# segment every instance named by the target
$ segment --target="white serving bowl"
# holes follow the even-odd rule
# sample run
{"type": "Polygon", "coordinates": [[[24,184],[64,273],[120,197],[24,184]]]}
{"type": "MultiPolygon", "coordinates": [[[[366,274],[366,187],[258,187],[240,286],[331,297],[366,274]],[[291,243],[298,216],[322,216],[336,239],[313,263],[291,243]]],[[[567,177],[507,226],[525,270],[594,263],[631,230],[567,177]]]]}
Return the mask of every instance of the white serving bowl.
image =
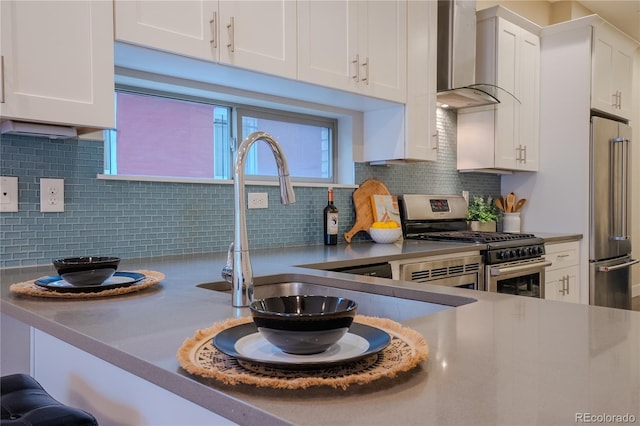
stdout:
{"type": "Polygon", "coordinates": [[[402,233],[402,229],[400,227],[396,228],[370,228],[369,232],[371,237],[375,242],[380,243],[393,243],[401,237],[402,233]]]}

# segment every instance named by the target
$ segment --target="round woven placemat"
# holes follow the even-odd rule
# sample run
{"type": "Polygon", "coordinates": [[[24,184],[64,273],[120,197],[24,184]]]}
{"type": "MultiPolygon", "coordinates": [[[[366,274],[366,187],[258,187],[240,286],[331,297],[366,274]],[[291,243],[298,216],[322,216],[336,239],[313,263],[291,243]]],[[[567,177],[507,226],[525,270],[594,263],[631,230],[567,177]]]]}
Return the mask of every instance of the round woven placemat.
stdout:
{"type": "Polygon", "coordinates": [[[165,276],[159,272],[147,270],[133,271],[139,273],[146,275],[144,279],[129,286],[109,289],[97,292],[59,292],[41,287],[35,284],[35,279],[10,285],[10,291],[20,294],[37,297],[58,298],[94,298],[121,295],[143,290],[157,284],[163,280],[165,276]]]}
{"type": "Polygon", "coordinates": [[[282,389],[301,389],[316,386],[329,386],[335,388],[347,389],[352,384],[366,384],[385,377],[392,378],[415,367],[428,358],[428,346],[422,335],[415,331],[389,319],[357,315],[354,321],[384,330],[391,336],[391,342],[384,350],[360,360],[326,368],[297,370],[275,368],[263,364],[237,360],[219,351],[213,344],[212,340],[215,335],[225,329],[252,321],[250,317],[231,319],[217,323],[206,329],[197,330],[194,336],[185,340],[177,353],[177,358],[182,368],[192,374],[217,380],[230,385],[243,384],[282,389]]]}

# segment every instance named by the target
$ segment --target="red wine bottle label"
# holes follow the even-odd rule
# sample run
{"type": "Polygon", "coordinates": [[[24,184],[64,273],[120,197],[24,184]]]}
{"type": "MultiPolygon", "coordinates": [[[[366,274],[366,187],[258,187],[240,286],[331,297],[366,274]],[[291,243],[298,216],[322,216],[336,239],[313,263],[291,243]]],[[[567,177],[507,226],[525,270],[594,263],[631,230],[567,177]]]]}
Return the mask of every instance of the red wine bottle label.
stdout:
{"type": "Polygon", "coordinates": [[[327,234],[334,235],[338,233],[338,213],[336,212],[327,212],[327,234]]]}

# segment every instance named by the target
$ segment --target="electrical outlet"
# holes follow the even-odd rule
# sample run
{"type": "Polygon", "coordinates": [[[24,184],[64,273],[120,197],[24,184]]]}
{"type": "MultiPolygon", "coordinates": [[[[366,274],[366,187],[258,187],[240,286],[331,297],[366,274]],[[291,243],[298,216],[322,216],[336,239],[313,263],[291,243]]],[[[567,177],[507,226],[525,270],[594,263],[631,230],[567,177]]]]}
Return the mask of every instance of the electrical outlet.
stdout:
{"type": "Polygon", "coordinates": [[[0,212],[18,212],[18,177],[2,176],[0,178],[0,212]]]}
{"type": "Polygon", "coordinates": [[[40,212],[64,212],[64,179],[58,179],[40,178],[40,212]]]}
{"type": "Polygon", "coordinates": [[[264,209],[268,208],[268,193],[248,193],[248,209],[264,209]]]}

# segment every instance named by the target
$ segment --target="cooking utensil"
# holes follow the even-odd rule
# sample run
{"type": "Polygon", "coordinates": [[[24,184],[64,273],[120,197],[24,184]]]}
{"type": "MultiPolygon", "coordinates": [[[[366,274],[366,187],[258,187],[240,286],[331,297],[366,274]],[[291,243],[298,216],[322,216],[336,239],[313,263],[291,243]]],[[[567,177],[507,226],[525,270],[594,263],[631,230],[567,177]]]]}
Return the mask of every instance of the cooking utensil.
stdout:
{"type": "Polygon", "coordinates": [[[523,198],[517,201],[514,207],[514,212],[519,212],[520,210],[524,205],[526,203],[527,199],[523,198]]]}
{"type": "Polygon", "coordinates": [[[344,233],[344,238],[347,243],[350,243],[353,237],[357,232],[362,231],[370,232],[369,231],[374,220],[373,210],[371,204],[371,195],[379,194],[384,195],[391,195],[384,183],[375,179],[368,179],[360,185],[360,187],[354,191],[353,198],[354,205],[356,212],[356,221],[353,227],[350,231],[344,233]]]}
{"type": "Polygon", "coordinates": [[[495,204],[498,209],[504,212],[505,212],[505,208],[503,203],[503,199],[502,197],[495,199],[495,204]]]}
{"type": "Polygon", "coordinates": [[[506,208],[505,212],[509,213],[512,212],[516,201],[516,197],[514,193],[510,192],[506,197],[505,201],[506,203],[505,208],[506,206],[506,208]]]}

